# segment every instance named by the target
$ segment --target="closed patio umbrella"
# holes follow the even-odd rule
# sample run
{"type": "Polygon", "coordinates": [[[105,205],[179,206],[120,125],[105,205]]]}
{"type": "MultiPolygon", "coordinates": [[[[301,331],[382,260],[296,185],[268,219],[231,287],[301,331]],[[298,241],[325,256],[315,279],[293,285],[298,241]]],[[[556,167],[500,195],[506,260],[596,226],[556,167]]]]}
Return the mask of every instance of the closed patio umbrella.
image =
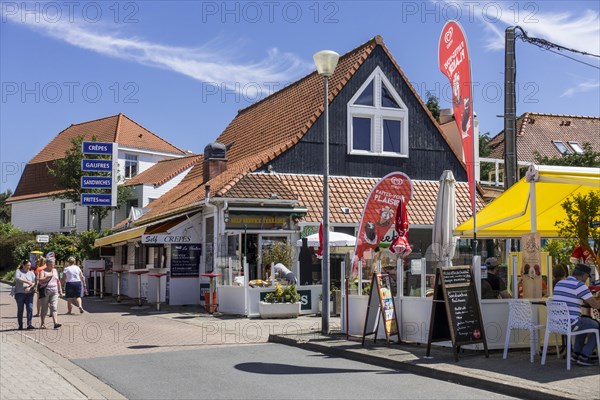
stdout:
{"type": "Polygon", "coordinates": [[[432,243],[431,247],[432,261],[436,261],[445,266],[451,265],[451,261],[454,256],[456,247],[456,237],[453,236],[453,231],[456,226],[456,200],[455,189],[456,181],[453,175],[452,171],[446,170],[441,175],[432,234],[432,243]]]}

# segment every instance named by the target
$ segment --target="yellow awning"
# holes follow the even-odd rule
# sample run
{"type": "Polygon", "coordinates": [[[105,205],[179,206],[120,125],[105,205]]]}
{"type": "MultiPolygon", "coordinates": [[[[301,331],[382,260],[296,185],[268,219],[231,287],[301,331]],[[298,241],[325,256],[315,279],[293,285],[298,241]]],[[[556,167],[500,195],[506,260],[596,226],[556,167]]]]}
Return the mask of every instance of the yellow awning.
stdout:
{"type": "Polygon", "coordinates": [[[122,242],[140,237],[146,230],[147,226],[142,226],[133,228],[117,233],[95,240],[94,247],[99,247],[108,246],[115,243],[122,242]]]}
{"type": "MultiPolygon", "coordinates": [[[[584,194],[594,191],[600,191],[600,168],[570,168],[540,167],[539,174],[539,180],[535,183],[536,201],[536,216],[537,231],[544,237],[558,237],[555,221],[566,219],[566,214],[561,205],[566,198],[577,193],[584,194]]],[[[531,232],[531,204],[529,204],[530,184],[523,178],[484,208],[477,215],[477,238],[515,238],[531,232]]],[[[473,217],[454,229],[454,235],[462,237],[473,237],[473,217]]]]}

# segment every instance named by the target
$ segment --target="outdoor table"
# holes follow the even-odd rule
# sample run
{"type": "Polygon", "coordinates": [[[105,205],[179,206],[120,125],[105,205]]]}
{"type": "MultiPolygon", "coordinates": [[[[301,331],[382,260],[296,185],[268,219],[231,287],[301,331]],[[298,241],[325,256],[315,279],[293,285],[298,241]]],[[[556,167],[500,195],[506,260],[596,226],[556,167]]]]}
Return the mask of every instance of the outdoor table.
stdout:
{"type": "Polygon", "coordinates": [[[121,295],[120,291],[121,287],[121,275],[122,273],[128,271],[124,269],[117,269],[116,271],[114,268],[112,272],[117,274],[117,279],[118,277],[117,284],[117,303],[120,303],[121,299],[121,295]]]}
{"type": "Polygon", "coordinates": [[[133,274],[138,276],[138,305],[137,307],[133,307],[131,308],[140,309],[145,308],[147,307],[142,307],[141,284],[141,275],[145,274],[149,272],[148,270],[129,270],[128,272],[129,274],[133,274]]]}
{"type": "MultiPolygon", "coordinates": [[[[210,273],[205,273],[200,276],[209,277],[210,282],[209,291],[208,311],[210,315],[214,313],[213,304],[213,293],[215,293],[215,283],[214,278],[218,277],[223,276],[222,274],[210,273]]],[[[216,306],[219,304],[217,303],[214,305],[216,306]]]]}
{"type": "Polygon", "coordinates": [[[166,276],[168,274],[164,273],[150,273],[149,276],[155,277],[158,279],[157,284],[157,297],[156,308],[156,312],[160,312],[160,281],[162,276],[166,276]]]}
{"type": "Polygon", "coordinates": [[[103,299],[103,281],[105,270],[105,268],[93,268],[89,270],[90,272],[90,277],[91,277],[93,273],[94,279],[94,284],[93,288],[94,296],[98,296],[97,282],[98,274],[99,272],[100,280],[100,293],[99,295],[100,299],[103,299]]]}

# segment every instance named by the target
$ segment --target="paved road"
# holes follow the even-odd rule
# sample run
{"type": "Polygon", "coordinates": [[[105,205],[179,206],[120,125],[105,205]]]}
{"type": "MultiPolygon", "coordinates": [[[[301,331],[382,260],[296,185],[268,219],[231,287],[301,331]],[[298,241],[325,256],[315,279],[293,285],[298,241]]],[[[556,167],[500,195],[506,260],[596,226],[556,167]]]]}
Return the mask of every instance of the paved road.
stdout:
{"type": "Polygon", "coordinates": [[[377,399],[396,398],[425,399],[506,399],[511,398],[480,390],[338,358],[333,358],[300,349],[274,344],[258,344],[219,347],[124,356],[78,359],[72,361],[112,386],[126,397],[134,399],[292,399],[377,399]]]}

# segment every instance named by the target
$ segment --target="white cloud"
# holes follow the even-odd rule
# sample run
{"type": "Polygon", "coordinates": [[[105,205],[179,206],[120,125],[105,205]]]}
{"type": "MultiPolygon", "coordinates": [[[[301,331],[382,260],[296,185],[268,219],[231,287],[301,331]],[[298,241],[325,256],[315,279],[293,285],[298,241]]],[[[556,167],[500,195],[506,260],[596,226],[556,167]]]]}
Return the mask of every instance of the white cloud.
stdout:
{"type": "Polygon", "coordinates": [[[560,95],[562,97],[571,97],[578,93],[586,92],[594,90],[598,90],[600,87],[600,81],[597,80],[593,81],[587,81],[580,83],[575,86],[568,89],[560,95]]]}
{"type": "Polygon", "coordinates": [[[137,37],[125,37],[122,33],[108,32],[99,24],[88,24],[84,26],[74,22],[62,21],[51,23],[41,18],[21,18],[17,15],[9,15],[5,13],[2,18],[40,32],[55,39],[63,41],[71,45],[107,56],[176,72],[202,82],[213,84],[217,87],[235,91],[251,98],[255,98],[281,88],[292,80],[311,71],[314,67],[290,53],[283,53],[276,49],[269,49],[262,60],[247,63],[237,62],[232,59],[230,50],[220,48],[213,43],[194,48],[170,46],[151,42],[137,37]]]}
{"type": "MultiPolygon", "coordinates": [[[[600,16],[597,11],[590,9],[580,9],[573,11],[576,6],[568,2],[562,2],[567,11],[542,11],[541,3],[532,2],[528,3],[501,2],[481,3],[472,2],[462,7],[461,21],[470,21],[475,19],[484,24],[486,30],[489,34],[487,38],[485,47],[490,50],[504,50],[504,30],[509,26],[521,26],[530,37],[542,38],[560,45],[598,55],[600,51],[600,16]]],[[[454,0],[442,0],[449,7],[459,4],[454,0]]],[[[440,1],[432,0],[433,4],[440,1]]],[[[553,4],[561,4],[557,2],[553,4]]]]}

